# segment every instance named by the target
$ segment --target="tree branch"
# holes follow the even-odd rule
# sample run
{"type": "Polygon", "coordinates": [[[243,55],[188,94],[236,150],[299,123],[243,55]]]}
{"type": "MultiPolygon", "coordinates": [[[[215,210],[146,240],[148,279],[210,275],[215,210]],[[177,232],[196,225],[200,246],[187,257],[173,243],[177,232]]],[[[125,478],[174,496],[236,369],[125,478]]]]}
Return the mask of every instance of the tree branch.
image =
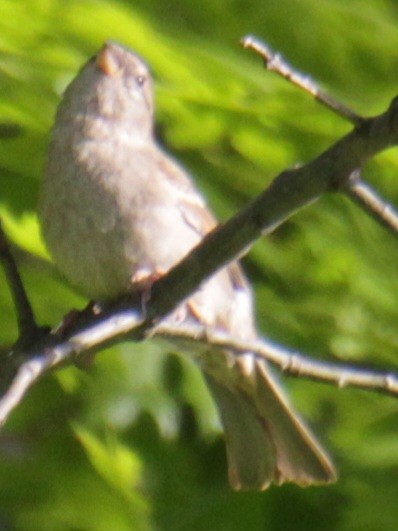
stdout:
{"type": "MultiPolygon", "coordinates": [[[[322,104],[333,112],[352,123],[358,128],[367,119],[359,115],[329,94],[319,88],[316,82],[307,75],[300,73],[286,61],[280,54],[273,51],[267,44],[256,37],[249,35],[241,39],[242,46],[252,50],[262,58],[268,71],[275,73],[313,97],[322,104]]],[[[348,180],[345,192],[348,197],[353,200],[379,223],[398,236],[398,213],[369,186],[359,180],[359,172],[354,171],[350,180],[348,180]]],[[[393,100],[392,105],[397,104],[393,100]]]]}
{"type": "Polygon", "coordinates": [[[383,199],[366,183],[359,181],[350,186],[346,191],[346,195],[355,202],[370,215],[380,224],[386,228],[396,236],[398,236],[398,213],[391,204],[388,203],[383,199]]]}
{"type": "Polygon", "coordinates": [[[367,370],[357,367],[351,367],[341,364],[318,361],[304,356],[296,351],[292,351],[264,339],[260,339],[254,342],[248,342],[238,341],[224,333],[217,331],[209,331],[200,325],[194,325],[181,327],[161,324],[156,331],[156,335],[171,340],[193,340],[198,343],[220,349],[227,349],[239,355],[249,352],[274,364],[283,372],[291,376],[310,379],[329,384],[336,385],[340,388],[353,387],[369,390],[376,390],[388,395],[398,396],[398,375],[391,372],[383,372],[367,370]]]}
{"type": "MultiPolygon", "coordinates": [[[[315,201],[325,193],[359,189],[358,177],[360,168],[377,153],[398,143],[398,101],[394,99],[388,110],[377,117],[355,120],[356,128],[308,164],[282,172],[260,196],[225,224],[221,224],[211,233],[177,265],[152,285],[151,299],[146,303],[146,312],[143,316],[141,298],[138,293],[110,304],[99,314],[84,312],[74,325],[65,330],[62,338],[55,333],[40,337],[33,344],[23,345],[19,341],[5,359],[2,369],[2,387],[5,391],[0,403],[0,423],[4,423],[9,415],[36,381],[50,370],[74,361],[85,354],[97,352],[105,347],[126,339],[135,340],[143,339],[148,335],[160,334],[164,325],[161,321],[196,289],[204,280],[238,256],[263,234],[270,232],[303,207],[315,201]]],[[[350,385],[381,390],[394,395],[397,391],[397,377],[393,375],[384,375],[312,362],[291,353],[276,356],[275,347],[271,349],[269,344],[239,345],[231,338],[224,345],[238,352],[254,349],[259,357],[264,357],[278,363],[283,370],[322,381],[333,382],[340,386],[350,385]]],[[[196,330],[193,340],[200,339],[196,330]]],[[[374,208],[374,216],[382,217],[374,208]]],[[[205,330],[206,334],[213,334],[217,332],[205,330]]]]}
{"type": "Polygon", "coordinates": [[[312,161],[298,168],[287,170],[278,175],[266,190],[244,209],[224,224],[220,224],[216,229],[207,235],[195,249],[166,275],[153,285],[152,298],[154,313],[148,307],[148,319],[157,320],[168,313],[180,302],[187,297],[203,280],[234,259],[253,244],[261,235],[269,233],[300,209],[316,200],[327,192],[345,191],[354,185],[359,168],[378,153],[398,143],[398,100],[393,100],[387,111],[378,116],[364,120],[361,125],[345,136],[312,161]]]}
{"type": "MultiPolygon", "coordinates": [[[[78,320],[70,330],[64,339],[56,334],[50,333],[40,339],[37,344],[23,350],[13,349],[3,361],[1,388],[5,390],[0,400],[0,425],[4,424],[10,414],[21,401],[27,392],[35,382],[51,370],[73,363],[78,357],[99,351],[120,341],[133,338],[132,332],[136,330],[136,335],[142,337],[139,330],[144,321],[140,309],[135,311],[131,300],[131,308],[127,310],[123,309],[125,300],[118,309],[113,308],[110,315],[97,316],[93,314],[89,317],[82,313],[82,319],[78,320]]],[[[136,299],[135,306],[141,308],[141,301],[136,299]]]]}
{"type": "Polygon", "coordinates": [[[361,124],[364,118],[359,115],[324,91],[320,89],[316,82],[307,75],[300,73],[294,68],[283,58],[281,54],[275,52],[264,42],[252,35],[247,35],[240,40],[243,47],[251,49],[262,58],[268,71],[274,72],[297,87],[313,96],[318,101],[330,110],[357,126],[361,124]]]}
{"type": "MultiPolygon", "coordinates": [[[[264,340],[249,342],[238,341],[232,337],[219,331],[209,330],[200,324],[182,325],[174,326],[168,323],[161,323],[147,335],[179,343],[177,341],[190,342],[217,349],[228,349],[237,355],[250,352],[260,358],[271,362],[287,374],[343,387],[353,387],[377,391],[394,396],[398,395],[398,375],[391,373],[384,373],[317,361],[264,340]]],[[[22,400],[30,388],[43,376],[51,370],[71,363],[80,355],[94,353],[120,341],[143,339],[142,333],[145,321],[139,310],[140,301],[136,301],[137,308],[111,310],[109,315],[98,322],[91,323],[64,340],[53,335],[47,337],[40,347],[25,352],[26,359],[16,371],[10,384],[0,400],[0,425],[4,424],[12,412],[22,400]]],[[[99,320],[93,315],[94,322],[99,320]]]]}
{"type": "Polygon", "coordinates": [[[0,219],[0,257],[11,292],[17,315],[18,328],[19,336],[19,340],[25,344],[29,342],[34,341],[41,332],[41,330],[36,323],[32,307],[29,300],[16,264],[11,252],[9,245],[3,230],[0,219]]]}

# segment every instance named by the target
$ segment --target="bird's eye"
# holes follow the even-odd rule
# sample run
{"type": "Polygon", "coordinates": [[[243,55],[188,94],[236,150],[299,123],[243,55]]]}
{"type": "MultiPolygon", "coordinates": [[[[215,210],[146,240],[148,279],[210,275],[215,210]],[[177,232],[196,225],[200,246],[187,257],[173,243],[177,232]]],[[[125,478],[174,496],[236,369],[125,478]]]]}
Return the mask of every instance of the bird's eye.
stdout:
{"type": "Polygon", "coordinates": [[[136,79],[138,84],[141,86],[143,85],[146,79],[145,76],[138,76],[136,79]]]}

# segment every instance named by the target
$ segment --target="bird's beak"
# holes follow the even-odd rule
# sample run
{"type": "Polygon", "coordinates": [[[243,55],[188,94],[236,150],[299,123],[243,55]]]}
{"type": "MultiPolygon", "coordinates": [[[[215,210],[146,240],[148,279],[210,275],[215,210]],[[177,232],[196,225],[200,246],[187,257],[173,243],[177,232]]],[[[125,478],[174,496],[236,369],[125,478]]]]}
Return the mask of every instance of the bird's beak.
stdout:
{"type": "Polygon", "coordinates": [[[118,74],[120,70],[120,65],[112,49],[109,44],[105,44],[104,46],[98,54],[96,59],[96,63],[98,67],[102,70],[105,75],[110,76],[114,76],[118,74]]]}

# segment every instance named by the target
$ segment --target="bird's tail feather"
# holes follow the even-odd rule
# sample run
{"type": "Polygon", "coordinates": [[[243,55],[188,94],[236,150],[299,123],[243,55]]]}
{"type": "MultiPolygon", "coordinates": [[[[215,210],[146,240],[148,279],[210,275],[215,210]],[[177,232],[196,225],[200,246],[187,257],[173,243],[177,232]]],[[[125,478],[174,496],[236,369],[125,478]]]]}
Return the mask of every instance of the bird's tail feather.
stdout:
{"type": "Polygon", "coordinates": [[[232,378],[220,378],[221,371],[217,370],[215,375],[206,370],[207,382],[218,407],[225,432],[229,470],[230,483],[235,490],[248,489],[264,490],[272,483],[294,482],[302,486],[332,482],[336,480],[336,473],[333,465],[325,452],[307,427],[291,408],[281,390],[264,363],[248,354],[236,359],[232,366],[225,367],[232,378]]]}

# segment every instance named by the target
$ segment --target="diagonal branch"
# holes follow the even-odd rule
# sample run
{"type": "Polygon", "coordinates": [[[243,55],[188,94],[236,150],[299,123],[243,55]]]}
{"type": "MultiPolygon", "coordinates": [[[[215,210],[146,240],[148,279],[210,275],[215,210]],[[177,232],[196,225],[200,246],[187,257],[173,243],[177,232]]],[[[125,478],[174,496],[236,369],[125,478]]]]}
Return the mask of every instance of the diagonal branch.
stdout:
{"type": "Polygon", "coordinates": [[[264,60],[264,64],[268,71],[274,72],[297,87],[312,95],[315,99],[335,113],[357,126],[361,124],[364,118],[359,115],[324,91],[320,89],[316,82],[307,75],[300,73],[294,68],[283,58],[281,54],[275,52],[264,42],[254,36],[249,35],[241,38],[241,43],[244,48],[252,49],[256,53],[264,60]]]}
{"type": "Polygon", "coordinates": [[[221,349],[227,349],[234,352],[238,355],[249,352],[272,363],[288,375],[306,378],[334,385],[340,388],[352,387],[378,391],[388,395],[398,396],[398,374],[393,373],[367,370],[357,367],[351,367],[341,364],[318,361],[304,356],[296,351],[292,351],[264,339],[259,339],[254,342],[248,342],[238,341],[226,334],[219,331],[208,331],[202,326],[197,324],[183,327],[163,324],[156,329],[156,335],[171,340],[194,340],[195,342],[221,349]]]}
{"type": "Polygon", "coordinates": [[[175,307],[175,303],[183,300],[205,279],[238,256],[262,235],[270,232],[303,207],[315,201],[325,193],[329,192],[344,191],[354,185],[353,176],[358,175],[358,169],[375,155],[387,148],[398,144],[398,101],[394,99],[388,110],[379,116],[367,119],[358,127],[338,141],[311,162],[298,168],[287,170],[278,175],[266,190],[244,209],[237,214],[226,223],[220,225],[203,239],[200,245],[166,275],[154,284],[152,291],[152,304],[148,311],[148,318],[155,321],[167,314],[175,307]],[[151,309],[157,309],[154,314],[151,309]]]}
{"type": "MultiPolygon", "coordinates": [[[[267,44],[256,37],[249,35],[241,39],[242,46],[252,50],[262,58],[268,71],[275,73],[313,97],[319,102],[336,114],[349,121],[358,128],[367,119],[359,115],[326,92],[321,89],[316,82],[307,75],[300,73],[285,60],[280,53],[274,52],[267,44]]],[[[368,185],[359,180],[359,172],[355,171],[347,184],[345,191],[346,195],[356,203],[379,223],[398,236],[398,213],[368,185]]]]}
{"type": "MultiPolygon", "coordinates": [[[[100,315],[84,315],[63,339],[51,334],[19,353],[17,348],[10,359],[16,367],[9,382],[4,382],[3,387],[6,391],[0,403],[0,422],[4,422],[32,385],[49,370],[74,361],[78,357],[89,352],[94,353],[118,341],[129,339],[141,339],[148,334],[154,334],[162,319],[181,303],[186,298],[207,278],[248,248],[261,234],[268,233],[301,208],[318,199],[324,192],[342,190],[352,185],[352,177],[356,169],[377,153],[398,142],[398,104],[395,100],[384,114],[363,122],[360,126],[337,142],[313,161],[302,167],[282,172],[260,196],[226,223],[220,225],[167,274],[154,283],[144,317],[139,295],[120,300],[111,305],[100,315]]],[[[314,365],[317,370],[310,370],[303,362],[298,372],[311,378],[338,383],[348,381],[347,372],[325,376],[324,366],[314,365]]],[[[296,357],[290,357],[290,362],[282,361],[280,365],[286,370],[297,373],[296,357]]],[[[385,381],[385,391],[394,392],[395,380],[388,377],[385,381]],[[393,382],[390,390],[388,382],[393,382]]],[[[373,380],[376,389],[383,388],[373,380]]],[[[267,355],[264,350],[259,355],[267,355]]]]}
{"type": "Polygon", "coordinates": [[[29,300],[17,267],[1,224],[0,219],[0,257],[10,289],[17,315],[19,338],[20,341],[27,342],[33,341],[40,333],[40,329],[36,323],[32,307],[29,300]]]}
{"type": "MultiPolygon", "coordinates": [[[[162,323],[150,332],[151,337],[158,337],[178,344],[179,341],[190,342],[219,349],[227,349],[238,355],[249,351],[260,359],[270,361],[287,374],[343,387],[353,387],[377,391],[394,396],[398,396],[398,375],[367,370],[313,360],[264,340],[249,342],[238,341],[226,334],[218,331],[210,331],[199,324],[173,326],[168,323],[162,323]]],[[[142,338],[141,333],[143,329],[144,320],[139,310],[140,302],[136,301],[137,308],[113,310],[109,316],[80,330],[64,340],[51,336],[34,352],[25,352],[27,361],[21,364],[14,376],[11,383],[0,400],[0,425],[4,424],[12,412],[22,400],[30,388],[43,376],[52,370],[73,362],[79,355],[95,352],[120,341],[142,338]]]]}
{"type": "Polygon", "coordinates": [[[346,191],[346,195],[355,202],[370,215],[380,224],[386,228],[396,236],[398,236],[398,213],[391,204],[388,203],[383,199],[366,183],[359,181],[350,186],[346,191]]]}
{"type": "MultiPolygon", "coordinates": [[[[162,333],[163,319],[194,291],[208,277],[237,257],[264,233],[269,233],[303,207],[315,201],[325,193],[350,190],[359,197],[360,184],[358,178],[360,168],[370,159],[381,151],[398,143],[398,101],[394,100],[386,112],[376,117],[364,119],[352,119],[356,125],[354,130],[342,138],[312,161],[302,167],[283,171],[260,196],[225,224],[221,224],[210,234],[178,264],[152,286],[151,297],[147,304],[144,316],[139,293],[112,303],[99,314],[85,312],[77,322],[66,330],[63,337],[53,334],[38,337],[33,343],[25,344],[19,342],[4,360],[2,368],[2,387],[5,391],[0,403],[0,423],[4,423],[32,385],[47,372],[63,365],[72,363],[81,356],[97,352],[105,347],[123,340],[140,340],[148,336],[162,333]]],[[[291,353],[280,355],[269,344],[239,345],[231,338],[218,339],[237,353],[243,350],[254,350],[258,356],[278,363],[283,370],[322,381],[333,382],[338,385],[351,385],[381,390],[393,394],[397,394],[397,376],[383,375],[311,362],[291,353]]],[[[191,331],[193,340],[198,340],[199,331],[191,331]]]]}
{"type": "MultiPolygon", "coordinates": [[[[67,337],[63,338],[51,333],[39,340],[37,344],[20,352],[16,350],[10,352],[6,360],[11,365],[18,365],[9,371],[3,362],[2,372],[11,372],[10,381],[1,382],[5,391],[0,399],[0,426],[5,423],[11,413],[22,400],[27,392],[39,379],[50,371],[72,363],[81,355],[86,355],[103,349],[122,340],[132,339],[133,330],[138,330],[143,321],[141,310],[134,311],[133,307],[129,310],[120,309],[105,318],[92,315],[91,321],[85,317],[77,330],[70,332],[67,337]],[[22,360],[19,364],[15,360],[22,360]]],[[[136,301],[137,308],[141,307],[141,301],[136,301]]]]}

